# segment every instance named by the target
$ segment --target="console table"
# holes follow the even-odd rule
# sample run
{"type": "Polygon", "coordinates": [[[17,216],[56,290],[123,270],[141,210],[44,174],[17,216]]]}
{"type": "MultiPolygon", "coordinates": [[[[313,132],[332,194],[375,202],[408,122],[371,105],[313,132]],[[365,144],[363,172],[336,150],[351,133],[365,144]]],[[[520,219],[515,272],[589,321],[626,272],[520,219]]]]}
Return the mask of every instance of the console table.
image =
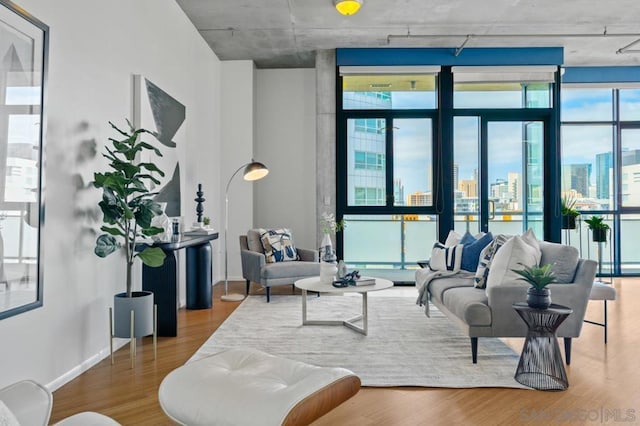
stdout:
{"type": "Polygon", "coordinates": [[[212,308],[212,270],[210,241],[218,239],[218,233],[205,235],[189,236],[182,235],[175,236],[169,241],[161,241],[153,243],[152,246],[161,248],[166,255],[163,265],[159,267],[150,267],[143,264],[142,289],[154,293],[154,302],[158,307],[158,317],[157,332],[158,336],[177,336],[178,291],[179,275],[177,251],[181,249],[186,249],[186,289],[187,309],[201,309],[212,308]]]}

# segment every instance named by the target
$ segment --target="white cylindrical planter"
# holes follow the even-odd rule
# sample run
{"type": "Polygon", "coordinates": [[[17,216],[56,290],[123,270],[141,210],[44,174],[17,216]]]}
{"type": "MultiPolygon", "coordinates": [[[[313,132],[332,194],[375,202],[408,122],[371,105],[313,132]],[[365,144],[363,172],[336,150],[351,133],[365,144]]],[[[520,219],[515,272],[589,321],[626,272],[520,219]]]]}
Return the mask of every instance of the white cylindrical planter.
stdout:
{"type": "Polygon", "coordinates": [[[114,337],[123,338],[130,338],[130,325],[131,311],[134,311],[134,337],[138,337],[147,336],[153,334],[154,328],[154,320],[153,312],[154,300],[153,293],[148,291],[137,291],[132,293],[132,297],[127,297],[126,292],[114,295],[114,337]]]}

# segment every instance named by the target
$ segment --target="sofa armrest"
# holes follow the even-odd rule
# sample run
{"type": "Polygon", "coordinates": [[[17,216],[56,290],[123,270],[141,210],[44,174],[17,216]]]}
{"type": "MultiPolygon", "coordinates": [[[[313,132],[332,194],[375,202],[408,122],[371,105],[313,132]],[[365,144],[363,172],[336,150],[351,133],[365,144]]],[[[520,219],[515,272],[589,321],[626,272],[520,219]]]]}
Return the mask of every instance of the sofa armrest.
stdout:
{"type": "Polygon", "coordinates": [[[247,250],[241,250],[240,255],[241,253],[242,272],[244,280],[249,280],[257,283],[261,283],[261,269],[266,263],[266,259],[264,254],[247,250]]]}
{"type": "Polygon", "coordinates": [[[305,249],[301,248],[296,248],[296,249],[301,261],[318,262],[319,260],[319,255],[318,250],[305,249]]]}
{"type": "MultiPolygon", "coordinates": [[[[593,260],[580,259],[573,283],[556,283],[548,286],[552,303],[567,306],[573,309],[573,313],[562,323],[557,332],[559,337],[576,337],[580,334],[591,288],[595,276],[596,264],[593,260]]],[[[518,330],[522,330],[524,323],[514,310],[512,304],[518,302],[525,302],[528,286],[524,282],[520,284],[511,284],[487,288],[488,302],[492,312],[492,323],[493,335],[497,337],[501,336],[505,337],[518,335],[518,330]]]]}

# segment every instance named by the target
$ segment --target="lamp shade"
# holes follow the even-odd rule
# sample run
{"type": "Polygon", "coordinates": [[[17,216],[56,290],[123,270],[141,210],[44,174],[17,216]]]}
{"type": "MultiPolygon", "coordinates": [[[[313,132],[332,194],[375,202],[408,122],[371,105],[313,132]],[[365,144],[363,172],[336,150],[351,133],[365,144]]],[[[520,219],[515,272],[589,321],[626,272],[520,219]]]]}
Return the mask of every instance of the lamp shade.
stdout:
{"type": "Polygon", "coordinates": [[[243,176],[244,180],[249,181],[253,181],[261,179],[265,177],[269,172],[268,168],[263,164],[259,162],[253,161],[247,165],[244,170],[243,176]]]}
{"type": "Polygon", "coordinates": [[[335,7],[337,11],[343,15],[348,16],[357,13],[360,8],[362,4],[362,0],[334,0],[333,2],[335,7]]]}

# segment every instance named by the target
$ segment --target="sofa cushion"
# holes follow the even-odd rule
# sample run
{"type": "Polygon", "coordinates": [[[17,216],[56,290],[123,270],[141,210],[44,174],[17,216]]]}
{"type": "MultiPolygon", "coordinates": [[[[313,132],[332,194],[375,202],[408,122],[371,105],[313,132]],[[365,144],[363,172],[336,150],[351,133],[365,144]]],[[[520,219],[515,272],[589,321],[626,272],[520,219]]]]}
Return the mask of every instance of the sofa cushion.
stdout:
{"type": "Polygon", "coordinates": [[[314,262],[297,261],[295,262],[282,262],[266,264],[261,270],[261,277],[264,279],[268,279],[291,278],[293,284],[293,280],[301,278],[320,275],[320,263],[314,262]]]}
{"type": "Polygon", "coordinates": [[[471,326],[491,326],[491,310],[488,305],[488,301],[486,293],[483,289],[479,289],[471,286],[469,287],[463,287],[451,288],[443,293],[443,303],[450,311],[467,324],[471,326]]]}
{"type": "Polygon", "coordinates": [[[579,260],[579,253],[577,248],[571,246],[543,241],[539,241],[539,245],[541,249],[541,258],[540,263],[541,265],[552,264],[552,269],[559,283],[571,283],[573,281],[579,260]]]}
{"type": "Polygon", "coordinates": [[[466,233],[461,242],[464,246],[461,262],[461,269],[472,272],[477,271],[480,255],[483,249],[493,241],[493,236],[490,232],[479,238],[473,237],[470,233],[466,233]]]}
{"type": "Polygon", "coordinates": [[[265,230],[261,235],[261,240],[267,263],[271,263],[293,261],[300,260],[293,242],[291,230],[284,228],[265,230]]]}
{"type": "Polygon", "coordinates": [[[429,263],[429,268],[433,271],[449,271],[456,272],[460,270],[463,248],[461,244],[449,247],[437,242],[436,242],[433,247],[429,263]]]}
{"type": "Polygon", "coordinates": [[[456,276],[451,276],[449,277],[437,278],[432,281],[429,285],[429,292],[431,295],[432,300],[434,299],[442,304],[443,298],[443,294],[450,289],[461,287],[473,287],[473,278],[463,278],[456,276]]]}
{"type": "Polygon", "coordinates": [[[485,289],[487,278],[490,271],[492,261],[496,253],[510,237],[503,234],[498,234],[492,242],[483,248],[479,256],[479,260],[474,280],[476,289],[477,288],[485,289]]]}
{"type": "Polygon", "coordinates": [[[444,245],[448,247],[454,246],[460,244],[460,240],[464,237],[458,233],[454,230],[451,230],[448,235],[445,241],[444,245]]]}
{"type": "Polygon", "coordinates": [[[504,284],[523,283],[519,275],[512,271],[515,269],[520,270],[527,266],[531,266],[538,265],[540,260],[540,250],[526,242],[524,237],[520,236],[514,236],[507,241],[496,253],[491,263],[491,267],[487,279],[487,288],[494,286],[499,286],[504,284]]]}
{"type": "Polygon", "coordinates": [[[256,252],[264,254],[264,251],[261,240],[261,236],[263,229],[252,229],[247,232],[247,244],[250,251],[256,252]]]}

